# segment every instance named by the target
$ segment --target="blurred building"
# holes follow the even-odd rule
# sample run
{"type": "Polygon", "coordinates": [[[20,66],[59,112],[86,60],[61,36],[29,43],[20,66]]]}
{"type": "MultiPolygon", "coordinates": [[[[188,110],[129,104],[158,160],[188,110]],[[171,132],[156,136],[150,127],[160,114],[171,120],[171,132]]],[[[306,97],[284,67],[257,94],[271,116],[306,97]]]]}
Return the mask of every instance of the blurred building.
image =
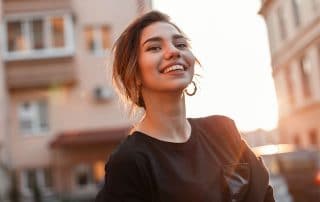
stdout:
{"type": "Polygon", "coordinates": [[[127,134],[129,125],[132,121],[128,119],[111,85],[110,64],[109,52],[113,43],[125,26],[135,17],[151,9],[151,0],[49,0],[2,0],[1,30],[0,85],[0,146],[6,136],[8,144],[10,168],[17,171],[20,190],[24,197],[32,196],[35,185],[40,188],[43,194],[49,196],[57,193],[66,197],[81,198],[96,195],[97,185],[103,180],[104,170],[104,163],[110,153],[123,137],[127,134]],[[8,128],[4,134],[2,128],[7,124],[8,128]],[[9,119],[9,125],[4,122],[9,119]],[[2,116],[9,113],[7,117],[2,116]]]}
{"type": "Polygon", "coordinates": [[[256,129],[258,130],[251,131],[247,131],[241,132],[242,137],[243,137],[248,144],[252,147],[256,147],[271,144],[278,144],[279,142],[279,136],[277,128],[269,131],[261,129],[256,129]]]}
{"type": "MultiPolygon", "coordinates": [[[[4,78],[4,72],[3,59],[0,53],[0,201],[4,201],[5,199],[5,195],[8,191],[9,184],[8,169],[7,170],[8,162],[8,157],[6,139],[7,126],[6,105],[7,97],[8,97],[6,88],[6,84],[4,78]]],[[[0,0],[0,25],[2,21],[2,0],[0,0]]],[[[2,45],[1,40],[0,42],[0,48],[2,45]]]]}
{"type": "Polygon", "coordinates": [[[279,106],[279,130],[281,139],[280,141],[284,143],[294,143],[303,146],[320,146],[320,0],[262,0],[262,5],[259,13],[264,17],[268,31],[272,64],[273,74],[279,106]]]}

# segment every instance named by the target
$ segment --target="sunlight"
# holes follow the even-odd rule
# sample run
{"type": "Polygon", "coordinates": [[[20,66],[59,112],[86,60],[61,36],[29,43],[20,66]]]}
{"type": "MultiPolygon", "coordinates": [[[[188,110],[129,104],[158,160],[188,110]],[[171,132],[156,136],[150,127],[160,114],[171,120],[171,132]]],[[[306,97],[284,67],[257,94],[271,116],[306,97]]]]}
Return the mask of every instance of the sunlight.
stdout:
{"type": "Polygon", "coordinates": [[[220,1],[214,0],[209,2],[202,0],[197,1],[197,3],[179,0],[154,0],[153,5],[155,9],[167,13],[177,25],[181,27],[191,40],[193,51],[202,64],[202,77],[198,83],[198,91],[195,96],[187,98],[187,115],[190,117],[206,116],[216,114],[222,114],[230,117],[235,120],[240,130],[250,131],[260,128],[270,130],[277,126],[278,109],[270,63],[270,57],[266,27],[262,17],[257,14],[259,6],[259,1],[253,2],[250,1],[246,2],[230,0],[220,1]],[[176,9],[183,6],[183,9],[176,9]]]}
{"type": "Polygon", "coordinates": [[[252,148],[253,152],[258,156],[265,155],[271,155],[275,154],[286,153],[291,152],[295,150],[295,146],[294,145],[286,144],[280,144],[276,145],[266,145],[252,148]]]}

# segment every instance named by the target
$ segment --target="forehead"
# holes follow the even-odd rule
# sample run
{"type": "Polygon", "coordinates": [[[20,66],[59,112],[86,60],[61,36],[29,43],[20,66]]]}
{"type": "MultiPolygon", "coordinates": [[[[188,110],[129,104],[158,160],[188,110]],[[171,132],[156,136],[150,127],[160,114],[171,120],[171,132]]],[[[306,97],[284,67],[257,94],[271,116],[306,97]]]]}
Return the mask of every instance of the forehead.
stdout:
{"type": "Polygon", "coordinates": [[[177,30],[178,29],[171,24],[166,22],[156,22],[154,23],[153,23],[143,29],[141,34],[141,38],[140,42],[142,42],[142,43],[149,38],[157,37],[164,38],[169,38],[174,35],[181,35],[181,33],[177,30]]]}

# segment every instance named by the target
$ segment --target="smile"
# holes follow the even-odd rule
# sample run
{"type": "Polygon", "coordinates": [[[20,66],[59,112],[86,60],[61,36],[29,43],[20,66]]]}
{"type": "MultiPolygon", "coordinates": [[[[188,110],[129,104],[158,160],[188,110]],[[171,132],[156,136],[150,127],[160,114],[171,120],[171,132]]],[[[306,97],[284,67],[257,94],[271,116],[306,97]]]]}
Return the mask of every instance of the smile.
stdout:
{"type": "Polygon", "coordinates": [[[174,71],[183,71],[184,69],[185,68],[181,65],[174,65],[169,67],[164,69],[162,73],[166,73],[174,71]]]}

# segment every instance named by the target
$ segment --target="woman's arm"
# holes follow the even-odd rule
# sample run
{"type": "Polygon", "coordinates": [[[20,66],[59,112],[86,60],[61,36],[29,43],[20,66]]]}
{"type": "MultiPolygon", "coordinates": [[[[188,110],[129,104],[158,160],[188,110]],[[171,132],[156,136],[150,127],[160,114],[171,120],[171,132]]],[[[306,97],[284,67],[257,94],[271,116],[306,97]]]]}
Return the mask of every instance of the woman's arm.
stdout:
{"type": "MultiPolygon", "coordinates": [[[[271,185],[269,183],[269,174],[267,169],[261,157],[257,157],[250,148],[244,140],[242,140],[242,143],[245,150],[245,154],[244,152],[245,157],[251,166],[251,178],[260,178],[260,182],[262,181],[266,181],[260,185],[263,187],[267,187],[265,189],[264,200],[262,201],[267,202],[275,202],[275,201],[273,193],[273,189],[271,185]]],[[[262,191],[261,195],[263,193],[262,191]]]]}
{"type": "Polygon", "coordinates": [[[273,189],[269,184],[265,197],[264,202],[275,202],[274,196],[273,193],[273,189]]]}
{"type": "Polygon", "coordinates": [[[97,195],[95,201],[96,202],[142,202],[151,201],[149,197],[151,194],[145,182],[146,180],[144,174],[145,171],[141,170],[142,165],[138,165],[141,163],[138,156],[131,153],[125,153],[121,154],[117,154],[111,157],[109,161],[105,167],[105,181],[104,185],[97,195]]]}

